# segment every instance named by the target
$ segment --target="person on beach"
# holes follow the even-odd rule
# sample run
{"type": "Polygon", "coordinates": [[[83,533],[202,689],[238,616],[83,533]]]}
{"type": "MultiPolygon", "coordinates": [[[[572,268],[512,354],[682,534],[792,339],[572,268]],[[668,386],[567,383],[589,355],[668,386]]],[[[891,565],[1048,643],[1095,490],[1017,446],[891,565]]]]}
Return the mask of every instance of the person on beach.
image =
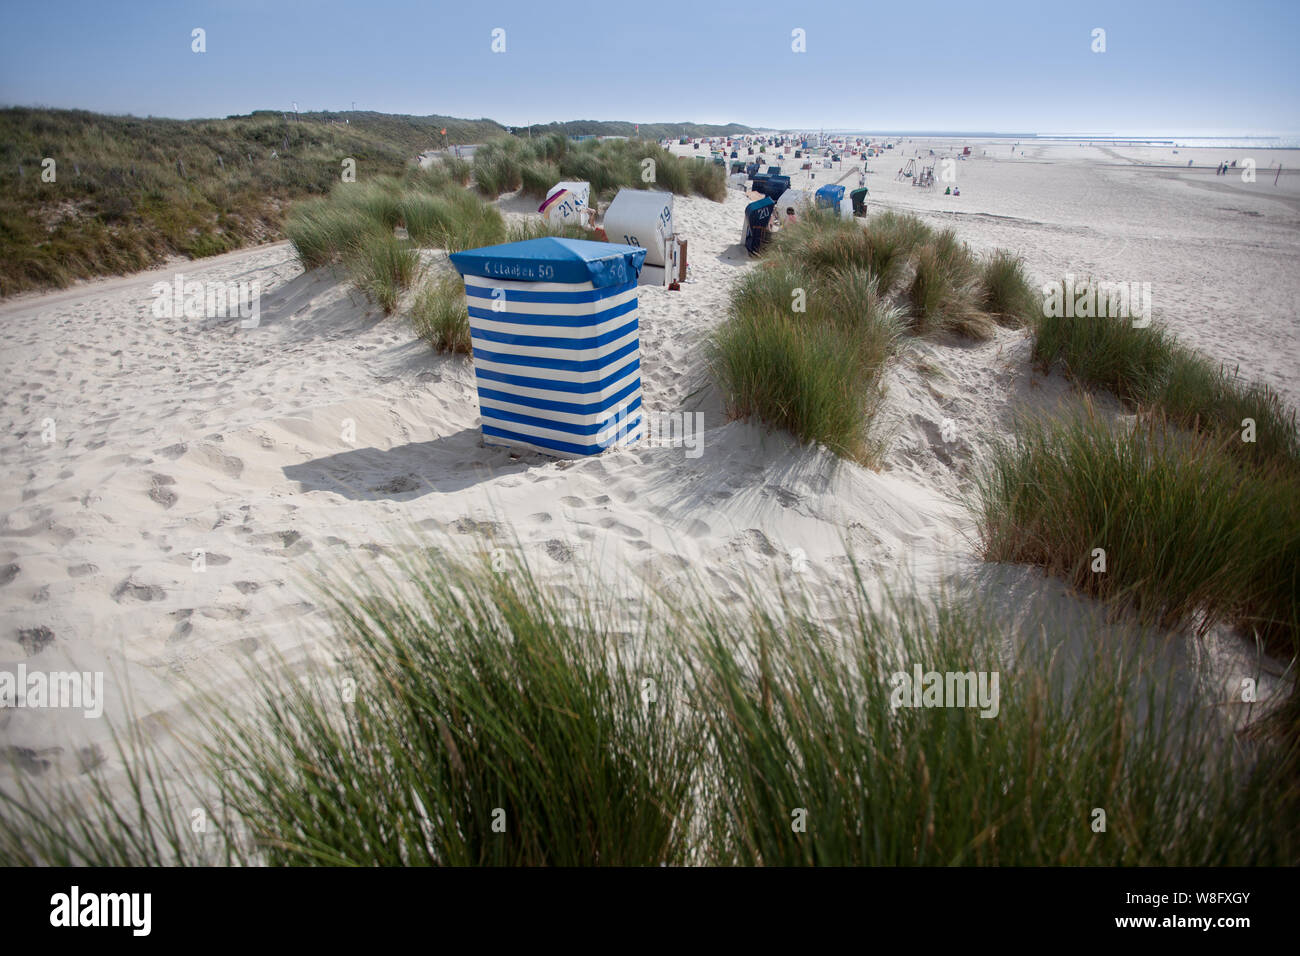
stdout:
{"type": "Polygon", "coordinates": [[[795,211],[794,207],[786,207],[786,224],[791,225],[795,223],[796,219],[795,211]]]}

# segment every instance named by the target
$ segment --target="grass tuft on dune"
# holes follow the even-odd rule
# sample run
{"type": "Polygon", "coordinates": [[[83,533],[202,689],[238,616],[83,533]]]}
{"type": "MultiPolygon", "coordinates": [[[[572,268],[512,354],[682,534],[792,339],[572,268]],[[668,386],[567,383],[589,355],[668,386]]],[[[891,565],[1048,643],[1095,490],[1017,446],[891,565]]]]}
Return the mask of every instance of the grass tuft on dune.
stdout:
{"type": "Polygon", "coordinates": [[[473,165],[474,182],[478,190],[488,198],[519,189],[532,196],[544,197],[547,190],[561,180],[589,182],[593,199],[609,199],[619,188],[660,189],[683,195],[696,194],[720,202],[726,197],[725,169],[709,162],[675,156],[655,143],[641,140],[586,141],[574,143],[555,133],[536,140],[504,139],[487,144],[476,152],[473,165]]]}
{"type": "MultiPolygon", "coordinates": [[[[804,442],[819,442],[841,455],[869,465],[879,464],[884,448],[871,429],[882,398],[880,379],[888,360],[897,352],[902,331],[924,336],[942,332],[978,340],[990,338],[1002,317],[985,312],[985,305],[1025,307],[1022,300],[991,300],[981,286],[983,275],[978,262],[950,229],[937,233],[916,217],[884,212],[863,224],[815,208],[793,225],[781,230],[764,255],[764,261],[733,286],[728,319],[712,337],[713,369],[731,417],[757,420],[788,431],[804,442]]],[[[1003,290],[1014,299],[1013,281],[1024,281],[1017,262],[1003,290]]]]}
{"type": "Polygon", "coordinates": [[[1195,435],[1150,417],[1126,429],[1088,417],[1053,423],[1022,423],[1013,439],[997,444],[978,482],[977,513],[985,559],[1031,564],[1065,580],[1083,592],[1135,609],[1142,616],[1163,626],[1233,624],[1292,654],[1300,650],[1300,476],[1292,470],[1246,464],[1234,448],[1206,435],[1195,435]]]}
{"type": "Polygon", "coordinates": [[[416,294],[410,310],[411,322],[417,334],[436,352],[469,355],[473,350],[463,282],[453,276],[444,276],[439,280],[426,282],[416,294]]]}
{"type": "Polygon", "coordinates": [[[1079,385],[1105,389],[1135,409],[1154,412],[1183,427],[1207,433],[1248,461],[1300,466],[1300,432],[1294,411],[1288,410],[1278,394],[1263,384],[1243,380],[1237,369],[1227,369],[1179,343],[1159,321],[1144,328],[1125,317],[1109,316],[1083,318],[1046,315],[1041,303],[1032,325],[1034,360],[1044,372],[1058,366],[1079,385]]]}
{"type": "Polygon", "coordinates": [[[1235,741],[1221,710],[1198,694],[1180,694],[1158,667],[1159,651],[1078,643],[1034,621],[1012,635],[968,601],[871,600],[860,577],[829,625],[818,624],[802,593],[782,584],[754,590],[737,606],[696,590],[688,601],[651,594],[635,605],[609,592],[587,590],[574,607],[513,562],[500,570],[415,548],[390,579],[360,571],[323,582],[336,626],[335,664],[287,676],[277,667],[253,672],[252,714],[227,706],[205,711],[201,757],[192,777],[168,769],[142,735],[121,751],[132,780],[115,798],[100,768],[58,788],[20,778],[18,791],[0,790],[0,858],[21,864],[520,865],[1209,865],[1291,863],[1298,849],[1297,805],[1284,754],[1269,740],[1235,741]],[[919,708],[898,677],[916,669],[985,679],[983,699],[919,708]],[[203,808],[207,833],[190,831],[195,807],[203,808]],[[1105,832],[1094,831],[1098,807],[1108,816],[1105,832]]]}

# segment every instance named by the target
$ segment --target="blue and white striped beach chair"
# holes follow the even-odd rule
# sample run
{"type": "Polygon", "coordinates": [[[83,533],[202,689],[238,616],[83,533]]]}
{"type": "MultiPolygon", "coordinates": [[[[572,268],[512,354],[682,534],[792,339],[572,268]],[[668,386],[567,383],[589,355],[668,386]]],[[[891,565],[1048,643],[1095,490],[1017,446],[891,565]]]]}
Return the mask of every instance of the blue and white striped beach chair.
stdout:
{"type": "Polygon", "coordinates": [[[585,456],[639,440],[642,428],[637,279],[647,251],[635,246],[549,237],[453,253],[450,258],[465,282],[482,427],[485,443],[519,447],[559,456],[585,456]]]}

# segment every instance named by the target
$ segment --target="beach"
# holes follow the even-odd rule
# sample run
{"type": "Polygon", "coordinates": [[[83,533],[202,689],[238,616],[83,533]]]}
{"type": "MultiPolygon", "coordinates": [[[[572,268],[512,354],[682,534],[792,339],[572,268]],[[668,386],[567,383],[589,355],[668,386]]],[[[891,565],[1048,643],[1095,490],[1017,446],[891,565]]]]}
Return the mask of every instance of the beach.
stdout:
{"type": "MultiPolygon", "coordinates": [[[[796,582],[827,615],[854,587],[853,561],[883,585],[971,588],[1011,620],[1040,605],[1071,627],[1110,627],[1096,605],[1032,570],[982,564],[966,502],[983,447],[1013,433],[1018,416],[1080,406],[1084,399],[1064,378],[1032,369],[1026,333],[1001,329],[991,342],[915,340],[886,372],[882,422],[890,442],[879,471],[866,468],[757,424],[729,421],[706,362],[708,335],[724,319],[732,283],[754,264],[738,241],[746,195],[732,188],[723,202],[678,195],[673,216],[689,244],[690,275],[679,290],[642,286],[638,309],[645,409],[700,423],[690,445],[622,448],[576,461],[483,445],[471,362],[430,352],[401,315],[386,316],[328,268],[304,273],[287,241],[0,303],[4,483],[0,534],[0,666],[105,672],[106,722],[54,709],[6,709],[0,716],[0,745],[33,777],[115,763],[110,728],[134,721],[158,739],[183,731],[198,693],[237,697],[246,667],[302,666],[319,654],[329,624],[318,582],[322,569],[393,572],[393,558],[413,546],[518,555],[556,595],[577,601],[595,580],[623,589],[681,593],[698,586],[738,604],[755,581],[796,582]],[[258,323],[157,315],[155,285],[172,285],[179,272],[187,280],[260,284],[258,323]]],[[[1154,313],[1180,340],[1299,404],[1300,176],[1273,178],[1268,166],[1296,162],[1293,151],[1259,152],[1256,182],[1215,175],[1214,164],[1240,151],[1046,144],[937,140],[905,141],[870,163],[868,210],[897,209],[953,229],[978,252],[1001,247],[1020,254],[1034,283],[1074,276],[1151,284],[1154,313]],[[966,144],[973,156],[953,163],[960,197],[914,187],[896,175],[906,158],[940,159],[966,144]]],[[[1254,650],[1223,630],[1184,636],[1186,659],[1209,657],[1224,684],[1254,662],[1254,650]]],[[[858,184],[849,162],[793,185],[858,184]]],[[[525,217],[536,202],[509,194],[497,201],[509,218],[525,217]]],[[[1268,663],[1263,691],[1276,690],[1280,667],[1268,663]]],[[[445,253],[429,252],[428,268],[448,271],[445,253]]],[[[1093,402],[1118,417],[1119,405],[1099,396],[1093,402]]]]}

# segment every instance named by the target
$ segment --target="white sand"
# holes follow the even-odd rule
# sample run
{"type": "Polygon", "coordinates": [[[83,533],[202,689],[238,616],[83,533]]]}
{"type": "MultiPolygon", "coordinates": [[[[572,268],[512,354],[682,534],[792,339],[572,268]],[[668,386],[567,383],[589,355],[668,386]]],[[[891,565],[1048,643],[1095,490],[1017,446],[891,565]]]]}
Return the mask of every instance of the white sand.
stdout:
{"type": "MultiPolygon", "coordinates": [[[[311,644],[324,617],[308,584],[315,568],[347,558],[380,568],[386,551],[418,534],[424,544],[483,549],[515,546],[562,593],[628,568],[635,580],[662,587],[694,577],[726,599],[738,599],[746,581],[778,575],[804,584],[825,609],[851,586],[846,544],[871,572],[934,582],[953,574],[1015,617],[1041,606],[1071,622],[1095,621],[1095,607],[1025,569],[983,568],[974,555],[969,518],[960,503],[974,457],[988,436],[1007,433],[1015,414],[1078,400],[1061,381],[1030,374],[1025,336],[1006,332],[987,345],[914,343],[889,373],[885,421],[894,438],[883,471],[874,473],[755,426],[727,421],[706,370],[702,343],[723,315],[729,286],[750,263],[737,241],[744,198],[733,191],[724,203],[677,198],[677,222],[690,241],[692,279],[679,290],[641,289],[644,404],[650,410],[703,412],[706,431],[702,457],[687,458],[682,448],[635,448],[572,463],[482,446],[469,361],[432,355],[400,317],[387,318],[327,271],[303,275],[286,242],[0,305],[4,484],[0,512],[0,612],[0,668],[106,670],[112,717],[127,697],[148,728],[175,727],[190,684],[218,690],[234,668],[276,652],[294,660],[311,644]],[[177,273],[203,281],[261,280],[261,326],[243,329],[237,320],[156,319],[149,287],[177,273]],[[943,419],[955,422],[956,441],[942,441],[943,419]],[[205,551],[206,571],[193,571],[194,550],[205,551]],[[53,443],[41,441],[46,419],[57,429],[53,443]]],[[[1028,149],[1025,158],[977,157],[958,164],[959,198],[894,182],[899,156],[872,161],[871,199],[951,223],[977,248],[1003,246],[1020,251],[1040,281],[1066,272],[1153,283],[1156,309],[1186,341],[1297,398],[1298,203],[1293,180],[1247,188],[1209,173],[1134,168],[1104,151],[1068,145],[1028,149]]],[[[104,742],[107,723],[49,710],[0,711],[0,747],[16,748],[30,772],[55,765],[74,770],[104,742]]],[[[1214,653],[1223,682],[1252,665],[1247,649],[1213,634],[1188,654],[1214,653]]],[[[505,199],[512,216],[528,203],[505,199]]]]}

